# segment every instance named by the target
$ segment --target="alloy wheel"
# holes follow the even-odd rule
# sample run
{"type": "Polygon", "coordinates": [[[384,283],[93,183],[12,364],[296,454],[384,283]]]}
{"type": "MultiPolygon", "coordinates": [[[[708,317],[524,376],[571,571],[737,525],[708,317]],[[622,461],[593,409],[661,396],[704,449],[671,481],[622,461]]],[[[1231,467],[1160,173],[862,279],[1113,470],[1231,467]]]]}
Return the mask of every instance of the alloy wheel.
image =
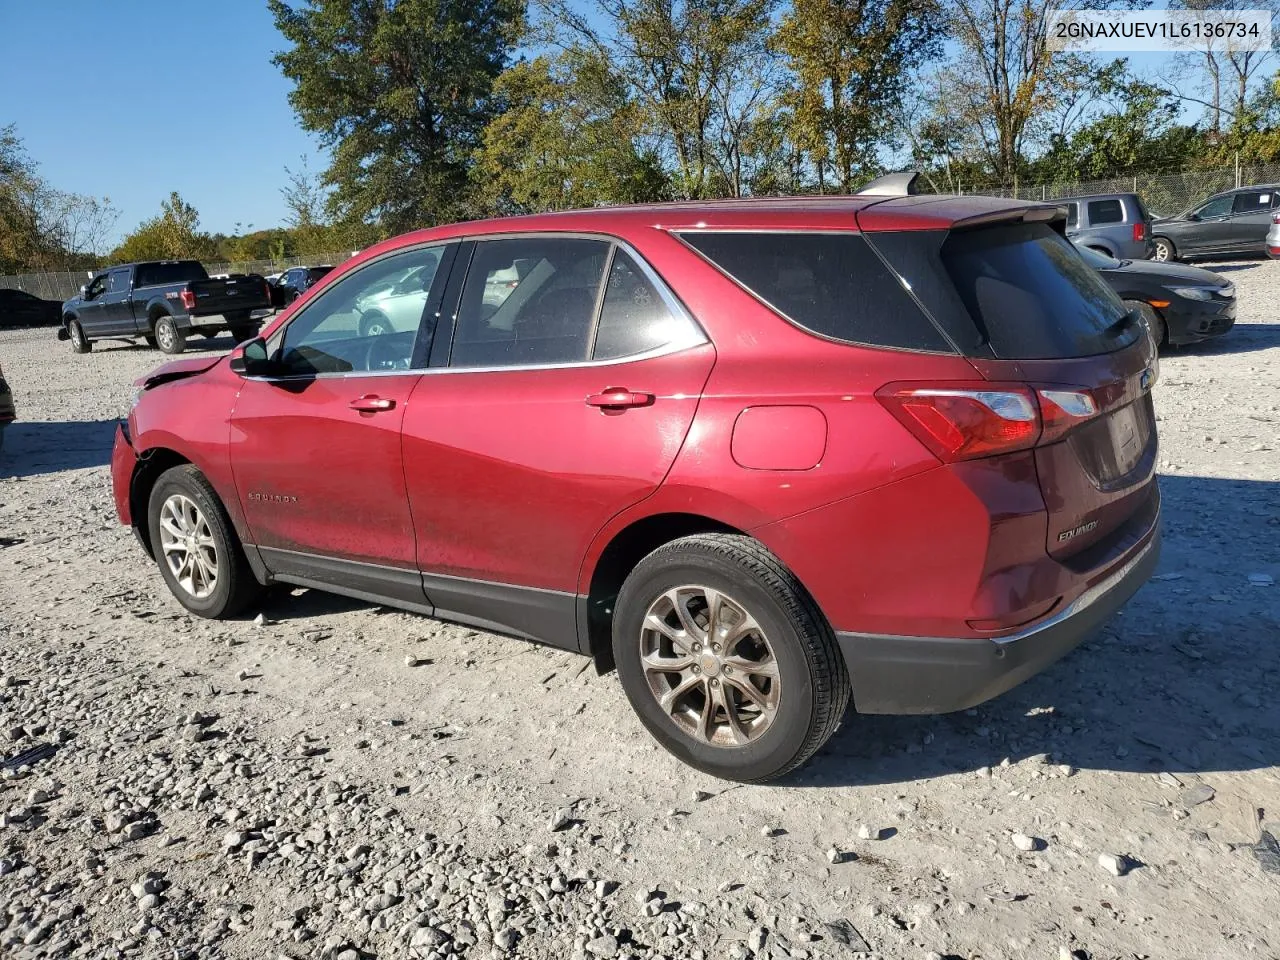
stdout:
{"type": "Polygon", "coordinates": [[[214,536],[207,520],[196,503],[184,494],[173,494],[164,501],[159,514],[160,541],[165,561],[175,580],[182,589],[195,599],[204,599],[210,596],[217,587],[219,570],[219,557],[214,536]]]}
{"type": "Polygon", "coordinates": [[[165,352],[169,352],[174,342],[173,333],[169,325],[164,323],[157,325],[156,332],[156,339],[161,349],[165,352]]]}
{"type": "Polygon", "coordinates": [[[764,630],[742,603],[722,592],[706,586],[688,585],[669,589],[652,602],[645,615],[639,636],[640,658],[648,688],[665,714],[687,735],[702,743],[724,747],[742,746],[758,739],[770,727],[776,716],[782,688],[778,664],[764,630]]]}

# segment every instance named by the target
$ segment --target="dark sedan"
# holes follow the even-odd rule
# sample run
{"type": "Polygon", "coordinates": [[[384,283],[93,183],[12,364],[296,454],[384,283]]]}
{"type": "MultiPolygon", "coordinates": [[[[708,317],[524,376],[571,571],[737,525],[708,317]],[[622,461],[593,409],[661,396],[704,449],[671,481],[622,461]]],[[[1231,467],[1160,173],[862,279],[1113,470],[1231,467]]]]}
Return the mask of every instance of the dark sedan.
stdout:
{"type": "Polygon", "coordinates": [[[318,281],[334,269],[332,265],[297,267],[288,269],[274,282],[270,284],[273,307],[281,308],[291,303],[318,281]]]}
{"type": "Polygon", "coordinates": [[[21,290],[0,288],[0,327],[15,327],[59,325],[61,321],[61,302],[45,300],[21,290]]]}
{"type": "Polygon", "coordinates": [[[1263,254],[1273,209],[1280,209],[1280,185],[1256,185],[1227,191],[1214,196],[1179,216],[1156,220],[1151,227],[1154,248],[1152,258],[1159,261],[1263,254]]]}
{"type": "Polygon", "coordinates": [[[1188,265],[1147,261],[1116,260],[1085,247],[1078,247],[1081,256],[1096,269],[1118,295],[1129,305],[1140,310],[1147,322],[1158,345],[1185,345],[1200,342],[1226,333],[1234,325],[1236,313],[1235,289],[1232,283],[1217,273],[1188,265]]]}

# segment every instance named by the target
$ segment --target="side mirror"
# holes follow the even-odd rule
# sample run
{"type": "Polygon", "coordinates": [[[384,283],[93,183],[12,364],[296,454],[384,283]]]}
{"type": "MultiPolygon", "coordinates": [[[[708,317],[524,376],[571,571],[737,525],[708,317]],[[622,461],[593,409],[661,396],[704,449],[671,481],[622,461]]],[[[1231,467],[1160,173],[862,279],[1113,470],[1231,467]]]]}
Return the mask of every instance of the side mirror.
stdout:
{"type": "Polygon", "coordinates": [[[1202,219],[1200,215],[1194,212],[1191,212],[1186,215],[1186,219],[1190,221],[1199,221],[1202,219]]]}
{"type": "Polygon", "coordinates": [[[259,376],[269,374],[272,368],[265,341],[259,337],[241,344],[231,356],[228,362],[229,370],[242,376],[259,376]]]}

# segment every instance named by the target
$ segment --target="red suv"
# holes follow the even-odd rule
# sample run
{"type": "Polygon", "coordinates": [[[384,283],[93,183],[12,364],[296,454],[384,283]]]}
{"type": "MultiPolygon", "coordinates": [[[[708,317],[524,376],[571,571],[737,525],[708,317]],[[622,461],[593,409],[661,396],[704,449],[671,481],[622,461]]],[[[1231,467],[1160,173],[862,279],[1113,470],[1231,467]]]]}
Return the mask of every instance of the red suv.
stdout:
{"type": "Polygon", "coordinates": [[[150,374],[117,437],[112,467],[116,504],[185,608],[207,618],[235,615],[272,581],[327,590],[575,650],[616,671],[642,723],[674,755],[705,772],[749,782],[777,777],[805,762],[838,727],[851,697],[857,713],[936,713],[970,707],[1013,687],[1071,649],[1138,590],[1157,562],[1159,501],[1152,399],[1156,354],[1144,327],[1065,241],[1059,208],[998,199],[911,196],[767,199],[590,210],[439,227],[389,240],[336,269],[228,358],[181,359],[150,374]]]}

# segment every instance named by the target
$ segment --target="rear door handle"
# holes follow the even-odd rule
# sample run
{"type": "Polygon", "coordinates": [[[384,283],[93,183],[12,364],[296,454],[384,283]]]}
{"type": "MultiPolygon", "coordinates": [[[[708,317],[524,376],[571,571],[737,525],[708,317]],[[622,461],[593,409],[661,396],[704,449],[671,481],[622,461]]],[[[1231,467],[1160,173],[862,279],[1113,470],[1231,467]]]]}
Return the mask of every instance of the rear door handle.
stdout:
{"type": "Polygon", "coordinates": [[[654,395],[649,393],[632,391],[622,387],[610,387],[599,393],[588,396],[585,401],[589,405],[608,410],[617,410],[651,405],[654,401],[654,395]]]}
{"type": "Polygon", "coordinates": [[[395,399],[383,398],[370,394],[353,400],[349,404],[349,408],[362,412],[381,412],[390,410],[395,407],[395,399]]]}

